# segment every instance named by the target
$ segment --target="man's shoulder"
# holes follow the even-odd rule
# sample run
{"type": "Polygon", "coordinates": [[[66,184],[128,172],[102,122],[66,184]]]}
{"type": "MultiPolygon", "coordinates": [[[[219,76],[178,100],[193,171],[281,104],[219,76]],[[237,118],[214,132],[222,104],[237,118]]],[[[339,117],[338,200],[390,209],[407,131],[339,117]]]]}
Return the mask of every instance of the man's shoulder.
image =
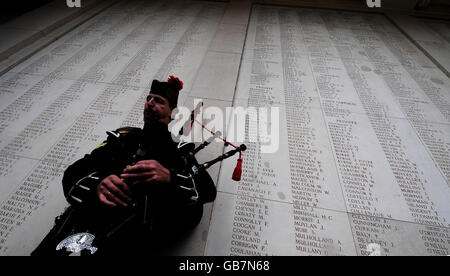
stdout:
{"type": "Polygon", "coordinates": [[[141,128],[133,127],[124,127],[111,131],[107,131],[108,137],[109,138],[122,138],[137,135],[141,134],[142,130],[141,128]]]}
{"type": "Polygon", "coordinates": [[[117,143],[121,143],[130,139],[136,138],[142,133],[142,129],[135,127],[123,127],[115,130],[107,131],[106,130],[107,135],[107,139],[102,143],[98,146],[95,149],[102,148],[105,146],[116,145],[117,143]]]}
{"type": "Polygon", "coordinates": [[[121,127],[123,128],[119,128],[115,130],[117,132],[124,135],[127,134],[139,133],[143,130],[141,128],[133,127],[121,127]]]}

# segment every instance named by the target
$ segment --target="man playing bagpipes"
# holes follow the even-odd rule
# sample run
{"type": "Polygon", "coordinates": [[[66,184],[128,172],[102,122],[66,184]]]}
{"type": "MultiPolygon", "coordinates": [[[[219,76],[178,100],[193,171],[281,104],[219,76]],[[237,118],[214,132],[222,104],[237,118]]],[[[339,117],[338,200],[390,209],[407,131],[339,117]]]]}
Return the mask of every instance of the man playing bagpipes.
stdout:
{"type": "MultiPolygon", "coordinates": [[[[168,129],[173,109],[177,106],[178,96],[183,84],[179,79],[172,76],[165,82],[153,81],[144,109],[144,129],[127,127],[108,132],[107,140],[89,154],[68,167],[64,174],[63,181],[64,194],[71,205],[62,215],[56,218],[54,227],[31,255],[68,255],[74,253],[90,255],[129,254],[152,254],[158,248],[167,244],[191,230],[200,222],[203,211],[203,204],[214,201],[216,194],[216,189],[213,181],[206,170],[211,165],[246,149],[244,145],[223,155],[207,163],[199,165],[194,155],[213,140],[209,139],[196,149],[194,143],[184,144],[174,142],[168,129]]],[[[193,110],[191,126],[195,116],[193,110]]]]}

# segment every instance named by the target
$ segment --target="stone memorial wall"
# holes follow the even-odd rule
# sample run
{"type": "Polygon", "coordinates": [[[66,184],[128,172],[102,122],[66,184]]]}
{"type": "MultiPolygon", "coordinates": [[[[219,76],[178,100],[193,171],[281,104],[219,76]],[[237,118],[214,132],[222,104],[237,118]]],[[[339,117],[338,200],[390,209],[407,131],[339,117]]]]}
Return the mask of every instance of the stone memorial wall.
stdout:
{"type": "MultiPolygon", "coordinates": [[[[238,183],[230,179],[236,162],[222,162],[217,184],[218,194],[203,238],[206,242],[204,255],[450,255],[450,81],[446,75],[383,15],[253,4],[251,9],[243,53],[237,77],[233,106],[247,109],[265,107],[279,109],[279,120],[261,124],[262,114],[249,114],[245,125],[246,135],[260,136],[261,127],[275,127],[279,139],[278,150],[269,153],[262,150],[265,141],[245,141],[248,147],[244,155],[242,180],[238,183]]],[[[131,1],[118,3],[81,25],[0,77],[0,255],[27,255],[34,249],[67,205],[62,194],[61,180],[66,167],[93,149],[106,138],[105,131],[124,126],[142,126],[142,108],[152,80],[176,75],[186,83],[178,103],[182,105],[197,92],[191,88],[226,11],[228,3],[209,1],[131,1]]],[[[221,91],[212,91],[212,98],[219,99],[221,91]]],[[[230,129],[237,122],[231,116],[230,129]]]]}
{"type": "Polygon", "coordinates": [[[450,76],[450,22],[444,20],[425,18],[413,17],[401,15],[389,15],[390,19],[403,30],[403,32],[411,38],[415,43],[419,47],[428,54],[428,57],[434,61],[442,71],[446,73],[449,78],[450,76]]]}
{"type": "Polygon", "coordinates": [[[54,218],[62,212],[67,205],[62,193],[61,180],[66,167],[94,149],[106,138],[106,131],[125,126],[143,127],[142,114],[146,97],[153,79],[165,79],[170,75],[176,75],[186,83],[178,103],[183,104],[189,94],[194,79],[217,29],[226,7],[222,3],[166,1],[125,1],[113,6],[74,30],[1,77],[0,86],[0,255],[25,255],[31,252],[53,225],[54,218]]]}
{"type": "MultiPolygon", "coordinates": [[[[384,16],[313,9],[291,8],[255,5],[252,11],[234,104],[243,107],[280,107],[280,149],[274,153],[262,153],[263,142],[248,142],[249,149],[244,155],[243,178],[242,182],[233,182],[229,177],[235,164],[223,163],[218,188],[220,192],[214,206],[206,255],[449,255],[450,188],[450,83],[447,77],[392,25],[384,16]]],[[[249,115],[246,127],[247,131],[254,130],[258,122],[249,115]]]]}

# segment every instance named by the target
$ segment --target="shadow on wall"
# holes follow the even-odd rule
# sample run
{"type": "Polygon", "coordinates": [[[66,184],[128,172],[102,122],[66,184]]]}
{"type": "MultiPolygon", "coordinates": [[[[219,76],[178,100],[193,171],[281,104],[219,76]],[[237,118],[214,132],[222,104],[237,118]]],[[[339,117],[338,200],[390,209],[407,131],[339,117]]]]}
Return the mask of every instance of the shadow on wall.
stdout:
{"type": "Polygon", "coordinates": [[[25,13],[35,9],[43,5],[53,1],[54,0],[23,0],[17,1],[13,0],[9,0],[4,2],[6,2],[7,3],[2,3],[2,7],[0,13],[0,24],[2,24],[19,16],[25,13]]]}

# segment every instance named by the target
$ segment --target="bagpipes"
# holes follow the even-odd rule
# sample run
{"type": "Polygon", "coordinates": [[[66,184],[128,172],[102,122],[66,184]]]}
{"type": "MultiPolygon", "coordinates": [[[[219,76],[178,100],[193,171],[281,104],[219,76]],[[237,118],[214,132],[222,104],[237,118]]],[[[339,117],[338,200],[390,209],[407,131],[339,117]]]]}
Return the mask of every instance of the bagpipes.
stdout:
{"type": "Polygon", "coordinates": [[[231,143],[221,136],[221,132],[219,131],[215,132],[209,129],[195,118],[200,112],[203,102],[200,102],[191,112],[190,119],[188,119],[180,130],[177,139],[180,139],[180,135],[181,137],[187,129],[187,135],[192,129],[194,123],[198,123],[202,128],[212,134],[212,136],[188,154],[191,156],[193,156],[203,149],[213,141],[217,138],[223,141],[226,146],[230,146],[234,148],[234,150],[231,150],[212,160],[204,163],[200,165],[197,164],[197,169],[207,169],[216,163],[228,158],[239,152],[239,157],[235,168],[232,177],[233,180],[237,181],[241,181],[242,169],[242,152],[246,150],[247,148],[245,144],[241,144],[240,146],[236,146],[231,143]]]}
{"type": "MultiPolygon", "coordinates": [[[[133,221],[137,219],[141,221],[143,225],[149,225],[151,206],[149,196],[145,195],[142,199],[130,205],[126,210],[122,210],[120,215],[113,215],[121,219],[109,224],[105,227],[98,228],[93,226],[99,224],[98,218],[105,217],[104,213],[98,214],[83,202],[84,198],[71,190],[69,191],[67,199],[71,204],[63,213],[55,219],[55,225],[36,249],[31,254],[32,256],[45,255],[60,255],[65,256],[77,254],[86,255],[94,255],[96,251],[116,236],[133,221]]],[[[181,138],[182,134],[189,134],[193,127],[194,123],[200,124],[202,129],[206,130],[213,135],[197,147],[193,146],[184,151],[182,155],[186,168],[181,174],[177,174],[178,177],[184,178],[190,180],[190,185],[180,185],[180,188],[191,191],[192,195],[191,199],[194,203],[198,198],[196,186],[196,176],[202,171],[206,170],[215,164],[233,156],[237,153],[239,153],[237,164],[232,176],[233,180],[240,181],[242,172],[242,152],[246,150],[246,145],[235,146],[220,135],[220,131],[215,132],[208,129],[200,122],[196,118],[200,111],[203,104],[201,101],[192,111],[190,117],[184,124],[180,130],[177,138],[181,138]],[[221,139],[226,145],[234,148],[211,160],[203,163],[198,163],[195,157],[195,155],[212,143],[216,139],[221,139]]],[[[94,172],[78,182],[83,181],[74,185],[77,189],[90,195],[92,202],[92,190],[96,189],[97,184],[100,179],[94,172]]]]}

